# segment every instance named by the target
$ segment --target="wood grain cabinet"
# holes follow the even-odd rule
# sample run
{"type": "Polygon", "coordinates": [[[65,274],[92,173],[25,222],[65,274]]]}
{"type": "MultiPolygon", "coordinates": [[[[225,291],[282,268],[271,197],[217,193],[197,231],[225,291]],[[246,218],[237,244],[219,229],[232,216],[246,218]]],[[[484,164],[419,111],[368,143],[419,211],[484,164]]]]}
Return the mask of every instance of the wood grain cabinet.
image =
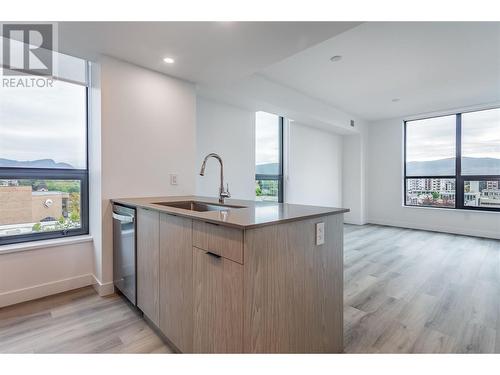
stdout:
{"type": "Polygon", "coordinates": [[[193,247],[194,304],[194,340],[193,349],[195,353],[243,353],[243,265],[223,257],[215,255],[204,250],[193,247]]]}
{"type": "Polygon", "coordinates": [[[342,353],[343,347],[343,215],[330,215],[244,229],[237,229],[181,216],[138,209],[138,305],[145,314],[181,352],[193,353],[342,353]],[[316,245],[316,224],[323,222],[325,227],[325,244],[316,245]]]}
{"type": "Polygon", "coordinates": [[[280,225],[272,225],[245,231],[244,288],[244,352],[249,353],[341,353],[343,349],[343,219],[342,215],[333,215],[312,219],[296,221],[280,225]],[[315,245],[315,229],[318,222],[325,223],[325,244],[315,245]]]}
{"type": "Polygon", "coordinates": [[[137,305],[152,322],[157,325],[159,324],[159,235],[160,213],[156,211],[139,208],[137,210],[137,305]]]}
{"type": "Polygon", "coordinates": [[[193,263],[192,240],[192,220],[167,214],[161,214],[160,223],[160,321],[159,328],[175,346],[183,352],[192,352],[193,336],[193,263]]]}

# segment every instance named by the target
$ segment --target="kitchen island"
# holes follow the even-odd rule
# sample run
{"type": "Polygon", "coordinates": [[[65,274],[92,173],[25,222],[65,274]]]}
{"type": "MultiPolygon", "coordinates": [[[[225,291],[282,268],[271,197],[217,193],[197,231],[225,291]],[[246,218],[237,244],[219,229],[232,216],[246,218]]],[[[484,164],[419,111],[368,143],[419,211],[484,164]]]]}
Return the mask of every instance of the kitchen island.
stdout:
{"type": "Polygon", "coordinates": [[[342,353],[343,293],[343,215],[347,209],[236,200],[226,200],[223,205],[213,198],[191,196],[113,199],[113,203],[137,208],[137,305],[146,318],[177,350],[188,353],[342,353]]]}

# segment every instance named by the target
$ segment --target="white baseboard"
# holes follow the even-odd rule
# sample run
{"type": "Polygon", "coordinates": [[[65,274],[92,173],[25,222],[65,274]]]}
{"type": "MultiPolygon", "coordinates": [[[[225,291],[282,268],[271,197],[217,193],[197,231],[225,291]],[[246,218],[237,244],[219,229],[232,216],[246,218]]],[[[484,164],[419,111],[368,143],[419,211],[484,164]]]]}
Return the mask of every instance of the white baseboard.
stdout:
{"type": "Polygon", "coordinates": [[[354,220],[348,220],[344,219],[344,224],[360,225],[364,225],[368,223],[366,221],[354,220]]]}
{"type": "Polygon", "coordinates": [[[94,279],[92,274],[86,274],[84,275],[77,276],[70,278],[64,279],[42,284],[6,292],[0,293],[0,308],[11,305],[32,300],[67,291],[91,285],[93,284],[94,279]]]}
{"type": "Polygon", "coordinates": [[[114,293],[114,286],[113,282],[102,283],[95,275],[92,275],[93,280],[92,284],[94,288],[99,295],[100,297],[110,295],[114,293]]]}
{"type": "Polygon", "coordinates": [[[500,239],[500,233],[495,232],[491,231],[480,230],[468,228],[459,228],[440,225],[433,225],[421,224],[410,222],[386,220],[374,218],[370,218],[367,220],[369,224],[375,224],[398,227],[431,231],[438,232],[462,235],[495,239],[500,239]]]}

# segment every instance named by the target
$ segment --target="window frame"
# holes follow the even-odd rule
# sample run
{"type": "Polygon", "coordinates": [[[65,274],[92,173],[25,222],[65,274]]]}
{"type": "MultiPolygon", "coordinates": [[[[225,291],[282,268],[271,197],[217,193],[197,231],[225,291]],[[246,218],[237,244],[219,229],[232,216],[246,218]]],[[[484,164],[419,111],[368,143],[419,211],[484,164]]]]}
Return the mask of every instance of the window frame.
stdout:
{"type": "Polygon", "coordinates": [[[284,168],[283,164],[284,146],[283,138],[284,130],[284,117],[280,116],[279,117],[279,174],[255,174],[255,180],[278,181],[278,203],[283,203],[284,199],[284,172],[283,174],[284,168]]]}
{"type": "Polygon", "coordinates": [[[496,212],[500,212],[500,208],[488,207],[483,207],[465,206],[464,201],[465,181],[473,181],[500,180],[500,175],[462,175],[462,115],[466,113],[480,112],[488,110],[499,109],[500,107],[493,107],[474,110],[462,111],[448,114],[411,119],[412,120],[404,120],[403,124],[404,130],[404,173],[403,180],[404,188],[403,203],[405,207],[432,208],[442,209],[461,210],[496,212]],[[431,176],[407,176],[407,123],[410,122],[433,118],[450,116],[455,114],[455,125],[456,131],[455,144],[456,150],[455,171],[455,175],[431,176]],[[407,204],[407,181],[413,179],[455,179],[455,207],[441,207],[426,205],[417,205],[407,204]]]}
{"type": "MultiPolygon", "coordinates": [[[[57,180],[76,180],[80,181],[80,216],[81,224],[80,228],[56,231],[5,236],[0,236],[0,246],[5,245],[24,243],[43,240],[57,239],[85,235],[89,235],[89,149],[89,89],[88,84],[79,83],[64,79],[53,77],[54,80],[59,80],[85,87],[85,112],[86,116],[85,120],[86,162],[86,169],[40,168],[30,168],[0,167],[0,179],[34,179],[57,180]]],[[[87,77],[88,75],[88,63],[87,65],[87,77]]]]}

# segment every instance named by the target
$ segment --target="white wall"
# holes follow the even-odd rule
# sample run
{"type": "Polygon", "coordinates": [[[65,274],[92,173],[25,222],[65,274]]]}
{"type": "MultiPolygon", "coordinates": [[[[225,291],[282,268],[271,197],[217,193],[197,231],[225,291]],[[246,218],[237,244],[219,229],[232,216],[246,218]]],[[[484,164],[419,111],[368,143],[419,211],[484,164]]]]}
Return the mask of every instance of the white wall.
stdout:
{"type": "Polygon", "coordinates": [[[350,135],[343,136],[342,174],[343,198],[342,207],[351,209],[344,216],[344,222],[352,224],[361,225],[366,224],[365,203],[365,185],[366,163],[365,159],[366,149],[366,138],[364,134],[350,135]]]}
{"type": "Polygon", "coordinates": [[[88,146],[89,178],[89,230],[90,234],[93,238],[93,273],[98,281],[102,280],[102,242],[102,210],[101,185],[102,181],[101,154],[101,73],[99,64],[93,63],[90,66],[89,114],[89,123],[88,136],[89,142],[88,146]]]}
{"type": "Polygon", "coordinates": [[[104,58],[101,62],[101,105],[102,181],[101,185],[102,205],[102,257],[96,261],[102,269],[100,283],[107,284],[112,282],[112,239],[111,198],[142,196],[182,195],[195,193],[195,180],[196,106],[195,89],[193,84],[110,58],[104,58]],[[170,185],[169,174],[178,174],[178,186],[170,185]]]}
{"type": "Polygon", "coordinates": [[[296,90],[270,80],[259,74],[254,74],[233,84],[210,87],[202,85],[198,86],[198,90],[204,97],[208,97],[244,108],[278,114],[282,116],[313,127],[344,134],[357,134],[359,129],[350,127],[350,119],[358,123],[363,121],[359,118],[343,111],[319,99],[313,98],[296,90]]]}
{"type": "Polygon", "coordinates": [[[97,222],[100,229],[100,218],[97,208],[100,202],[98,193],[100,188],[96,189],[101,179],[96,177],[100,174],[99,163],[94,161],[100,157],[100,141],[93,139],[96,134],[92,131],[99,122],[100,118],[99,105],[99,72],[98,65],[94,64],[92,70],[91,107],[95,107],[91,111],[89,138],[92,140],[89,145],[90,195],[90,229],[94,242],[89,238],[74,244],[75,238],[34,242],[30,243],[4,246],[0,251],[0,307],[50,295],[68,290],[93,284],[95,280],[93,276],[99,274],[94,265],[94,261],[100,254],[100,236],[93,223],[97,222]],[[23,251],[9,252],[13,249],[23,249],[23,251]],[[97,106],[93,103],[94,99],[98,101],[97,106]]]}
{"type": "MultiPolygon", "coordinates": [[[[40,248],[40,243],[32,243],[35,249],[9,253],[0,253],[0,307],[9,305],[88,285],[93,284],[93,267],[92,244],[90,240],[84,242],[67,245],[53,245],[40,248]]],[[[15,245],[1,248],[4,252],[15,245]]],[[[64,244],[64,239],[59,241],[64,244]]]]}
{"type": "MultiPolygon", "coordinates": [[[[292,121],[285,135],[285,185],[285,200],[289,203],[343,207],[350,207],[352,202],[354,214],[353,223],[360,224],[364,219],[362,180],[364,174],[363,165],[362,144],[358,143],[357,148],[350,148],[347,155],[351,155],[348,176],[350,182],[359,188],[348,191],[346,195],[351,198],[348,206],[343,201],[343,143],[347,137],[349,141],[348,147],[355,143],[360,136],[342,136],[333,132],[320,129],[292,121]]],[[[220,153],[225,163],[225,179],[229,184],[233,198],[255,200],[255,112],[202,97],[197,98],[197,169],[208,152],[220,153]]],[[[197,176],[196,193],[202,196],[217,196],[219,183],[219,170],[216,161],[210,161],[205,177],[197,176]]]]}
{"type": "Polygon", "coordinates": [[[498,213],[478,212],[429,208],[411,208],[403,206],[403,161],[403,119],[393,119],[368,124],[367,171],[366,184],[367,222],[405,227],[496,238],[500,238],[500,220],[498,213]]]}
{"type": "Polygon", "coordinates": [[[91,72],[92,83],[90,101],[91,110],[89,136],[90,224],[90,231],[93,241],[87,238],[83,242],[68,244],[64,239],[59,241],[58,245],[37,243],[26,245],[30,250],[8,253],[0,252],[0,307],[96,283],[100,284],[100,291],[112,292],[112,249],[111,198],[139,196],[156,196],[194,194],[195,190],[196,101],[194,86],[190,83],[109,58],[103,58],[100,68],[94,63],[91,72]],[[178,174],[178,186],[169,185],[169,176],[172,172],[178,174]]]}
{"type": "Polygon", "coordinates": [[[342,206],[342,137],[334,133],[324,131],[292,121],[289,125],[287,148],[286,178],[285,191],[287,203],[338,207],[342,206]]]}
{"type": "Polygon", "coordinates": [[[214,101],[201,97],[197,97],[197,111],[196,188],[196,195],[217,197],[219,193],[220,177],[220,169],[217,161],[213,159],[208,161],[205,176],[203,177],[198,175],[203,159],[210,152],[218,153],[224,161],[225,182],[228,183],[232,198],[254,200],[255,196],[255,112],[214,101]]]}

